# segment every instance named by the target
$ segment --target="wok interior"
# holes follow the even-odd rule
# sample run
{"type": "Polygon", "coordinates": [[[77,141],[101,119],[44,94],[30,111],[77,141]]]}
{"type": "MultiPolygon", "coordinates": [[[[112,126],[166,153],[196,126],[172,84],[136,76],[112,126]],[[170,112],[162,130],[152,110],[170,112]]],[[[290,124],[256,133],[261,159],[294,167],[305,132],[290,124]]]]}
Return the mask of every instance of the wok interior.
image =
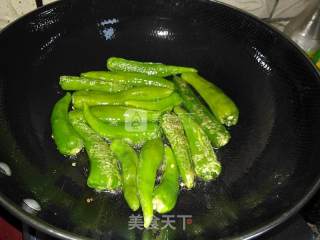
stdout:
{"type": "Polygon", "coordinates": [[[203,1],[158,0],[154,1],[95,0],[91,1],[62,1],[27,16],[10,27],[0,35],[0,44],[6,48],[1,50],[0,69],[0,159],[9,165],[13,173],[11,177],[0,177],[1,192],[19,206],[24,198],[32,198],[40,203],[42,209],[37,216],[52,225],[77,234],[98,239],[110,237],[116,239],[138,239],[142,236],[164,236],[155,231],[128,230],[129,217],[132,213],[127,206],[121,194],[96,193],[86,187],[87,157],[83,152],[77,159],[66,159],[58,153],[52,140],[49,119],[53,104],[64,94],[58,86],[58,77],[63,74],[76,75],[87,70],[104,70],[106,58],[116,56],[141,60],[196,67],[203,76],[219,85],[236,103],[241,111],[239,125],[231,129],[232,141],[217,152],[224,168],[219,180],[205,184],[198,181],[197,187],[190,191],[182,191],[172,215],[192,215],[193,222],[183,232],[181,222],[177,221],[175,231],[164,230],[171,238],[192,239],[196,237],[229,237],[247,233],[270,222],[294,207],[313,187],[319,176],[318,152],[320,95],[319,78],[310,64],[296,48],[277,33],[250,17],[220,4],[203,1]],[[78,163],[74,168],[72,162],[78,163]]]}

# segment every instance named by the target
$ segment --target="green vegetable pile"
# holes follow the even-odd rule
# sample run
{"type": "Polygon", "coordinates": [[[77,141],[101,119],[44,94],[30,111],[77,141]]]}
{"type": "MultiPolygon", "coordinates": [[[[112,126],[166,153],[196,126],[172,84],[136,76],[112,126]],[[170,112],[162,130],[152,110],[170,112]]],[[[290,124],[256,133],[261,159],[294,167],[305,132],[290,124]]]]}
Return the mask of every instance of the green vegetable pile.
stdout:
{"type": "Polygon", "coordinates": [[[221,165],[216,156],[214,150],[227,144],[231,137],[225,126],[231,126],[237,124],[239,112],[234,102],[212,83],[199,76],[196,69],[188,67],[172,66],[157,63],[141,62],[112,57],[107,60],[107,67],[109,71],[95,71],[83,73],[79,76],[60,76],[60,87],[69,92],[55,104],[51,115],[52,135],[60,153],[67,156],[75,156],[84,148],[89,158],[90,168],[87,184],[89,187],[100,191],[104,190],[115,191],[122,190],[125,198],[130,208],[135,212],[141,206],[144,217],[144,227],[148,227],[152,220],[154,210],[161,214],[172,210],[176,204],[180,185],[190,189],[195,186],[195,177],[207,181],[217,178],[221,171],[221,165]],[[161,176],[161,182],[156,186],[156,179],[159,172],[161,176]],[[73,111],[68,111],[72,102],[73,111]],[[196,95],[195,90],[201,96],[202,100],[196,95]],[[135,121],[138,115],[138,126],[135,121]]]}

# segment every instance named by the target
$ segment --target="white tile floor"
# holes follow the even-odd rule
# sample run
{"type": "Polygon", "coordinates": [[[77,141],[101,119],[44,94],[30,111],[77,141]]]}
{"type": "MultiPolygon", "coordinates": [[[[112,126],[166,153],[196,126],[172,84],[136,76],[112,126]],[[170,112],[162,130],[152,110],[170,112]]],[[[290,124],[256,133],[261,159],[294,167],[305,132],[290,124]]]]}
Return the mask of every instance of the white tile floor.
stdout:
{"type": "MultiPolygon", "coordinates": [[[[269,18],[273,11],[273,18],[285,18],[294,16],[301,12],[306,4],[307,3],[314,0],[219,0],[247,11],[261,18],[269,18]],[[273,10],[276,3],[277,7],[273,10]]],[[[2,28],[12,21],[30,11],[36,8],[35,0],[0,0],[0,29],[2,28]]],[[[42,0],[46,4],[56,0],[42,0]]],[[[281,27],[281,23],[277,25],[281,27]]]]}

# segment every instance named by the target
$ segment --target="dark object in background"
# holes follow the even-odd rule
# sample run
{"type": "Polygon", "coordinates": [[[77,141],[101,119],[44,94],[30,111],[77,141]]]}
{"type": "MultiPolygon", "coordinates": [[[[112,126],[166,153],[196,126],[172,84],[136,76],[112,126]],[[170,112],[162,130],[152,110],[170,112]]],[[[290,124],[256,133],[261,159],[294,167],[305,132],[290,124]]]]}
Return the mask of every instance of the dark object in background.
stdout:
{"type": "MultiPolygon", "coordinates": [[[[52,106],[62,94],[58,84],[58,76],[62,74],[72,75],[92,69],[104,69],[106,57],[119,56],[133,59],[196,67],[204,77],[212,80],[226,92],[237,104],[240,110],[240,122],[233,130],[230,144],[218,152],[223,168],[222,176],[216,181],[206,184],[199,183],[194,190],[181,193],[173,215],[192,215],[192,224],[188,225],[185,232],[177,222],[178,229],[169,233],[176,239],[238,237],[247,237],[264,232],[286,220],[303,206],[316,190],[319,184],[319,175],[320,103],[320,84],[318,74],[307,58],[285,38],[259,21],[243,13],[214,2],[190,0],[149,1],[103,0],[88,1],[64,0],[44,7],[28,15],[5,30],[0,35],[0,46],[7,46],[1,50],[0,67],[0,160],[11,168],[11,176],[0,174],[0,203],[24,221],[46,232],[60,237],[77,239],[81,237],[122,239],[141,238],[141,230],[128,230],[130,211],[121,195],[98,194],[86,187],[87,159],[83,153],[75,160],[63,158],[56,150],[52,140],[49,120],[52,106]],[[27,202],[38,216],[27,215],[19,206],[27,202]]],[[[149,234],[162,234],[156,231],[149,234]]]]}
{"type": "Polygon", "coordinates": [[[41,0],[35,0],[37,8],[38,7],[44,6],[43,5],[43,1],[41,0]]]}

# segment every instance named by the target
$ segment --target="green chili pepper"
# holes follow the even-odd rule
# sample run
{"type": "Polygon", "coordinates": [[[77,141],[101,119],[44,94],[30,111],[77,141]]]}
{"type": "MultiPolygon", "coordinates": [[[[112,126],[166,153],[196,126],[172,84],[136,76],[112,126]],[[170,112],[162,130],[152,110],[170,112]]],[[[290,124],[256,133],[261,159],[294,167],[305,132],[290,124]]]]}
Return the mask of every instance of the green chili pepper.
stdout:
{"type": "Polygon", "coordinates": [[[133,100],[145,100],[143,101],[161,99],[169,96],[173,93],[173,89],[171,89],[160,87],[148,86],[150,87],[140,87],[134,88],[118,93],[117,93],[115,97],[119,97],[122,101],[133,100]]]}
{"type": "Polygon", "coordinates": [[[179,119],[175,114],[171,113],[167,113],[162,116],[161,122],[161,126],[171,146],[174,153],[175,157],[183,183],[189,189],[193,187],[194,183],[194,172],[191,161],[190,156],[190,151],[187,139],[186,138],[183,127],[179,119]]]}
{"type": "Polygon", "coordinates": [[[157,122],[159,119],[162,113],[161,111],[150,111],[142,109],[126,107],[127,106],[113,106],[109,105],[111,106],[94,106],[90,108],[92,114],[101,120],[110,123],[114,124],[118,124],[130,121],[132,120],[134,116],[137,116],[149,122],[157,122]]]}
{"type": "Polygon", "coordinates": [[[134,100],[140,101],[144,101],[161,99],[169,96],[173,91],[172,89],[156,87],[140,87],[138,88],[134,88],[124,91],[117,93],[111,94],[107,94],[103,92],[97,91],[78,91],[73,94],[73,104],[75,108],[82,108],[85,102],[88,106],[99,105],[125,105],[126,101],[134,100]]]}
{"type": "Polygon", "coordinates": [[[180,107],[175,107],[174,111],[178,116],[181,121],[185,131],[189,144],[192,158],[196,174],[201,178],[206,181],[214,179],[220,174],[221,170],[221,164],[219,163],[207,136],[200,126],[190,117],[190,114],[185,111],[180,107]]]}
{"type": "Polygon", "coordinates": [[[160,130],[158,125],[154,123],[142,122],[139,118],[135,124],[135,120],[127,125],[123,126],[124,125],[115,126],[104,122],[95,117],[91,112],[88,106],[85,105],[83,114],[84,114],[85,119],[91,128],[95,131],[101,136],[106,138],[110,140],[115,139],[123,139],[128,143],[134,145],[139,145],[144,143],[145,141],[156,138],[160,136],[160,130]],[[135,126],[136,123],[139,126],[135,126]]]}
{"type": "Polygon", "coordinates": [[[60,153],[65,155],[69,155],[73,156],[80,152],[83,147],[83,141],[71,125],[68,118],[68,111],[71,100],[71,96],[68,92],[64,97],[57,102],[54,107],[51,116],[52,135],[55,142],[60,153]]]}
{"type": "Polygon", "coordinates": [[[182,103],[182,99],[178,94],[174,92],[169,96],[168,97],[157,100],[151,101],[145,101],[129,100],[125,102],[125,105],[148,110],[159,111],[163,112],[167,111],[171,111],[173,107],[181,104],[182,103]]]}
{"type": "Polygon", "coordinates": [[[141,150],[140,157],[137,170],[137,181],[138,193],[143,213],[144,217],[144,226],[146,229],[150,225],[153,218],[153,209],[152,198],[155,182],[157,171],[163,159],[163,144],[161,138],[151,140],[147,141],[143,146],[141,150]]]}
{"type": "Polygon", "coordinates": [[[103,105],[121,105],[121,100],[120,102],[118,98],[114,97],[117,94],[107,94],[102,92],[94,91],[76,91],[78,92],[74,92],[72,96],[72,100],[74,108],[78,109],[82,109],[84,104],[87,104],[88,106],[103,105]]]}
{"type": "Polygon", "coordinates": [[[179,93],[183,100],[183,106],[190,112],[190,116],[201,126],[208,136],[213,146],[217,148],[221,147],[225,145],[229,142],[230,138],[230,134],[226,129],[219,121],[210,111],[207,107],[203,105],[192,90],[185,81],[181,80],[182,79],[176,76],[175,75],[174,80],[175,84],[176,82],[177,89],[179,93]]]}
{"type": "Polygon", "coordinates": [[[136,177],[137,171],[138,157],[134,149],[124,142],[120,140],[114,140],[111,144],[111,149],[121,163],[122,171],[122,177],[124,196],[130,208],[134,211],[138,210],[140,206],[139,200],[137,194],[136,177]]]}
{"type": "Polygon", "coordinates": [[[239,111],[235,104],[229,97],[224,94],[222,90],[210,82],[195,73],[183,73],[181,78],[193,86],[198,92],[206,102],[214,114],[221,123],[227,126],[231,126],[236,124],[238,120],[239,115],[239,111]]]}
{"type": "Polygon", "coordinates": [[[171,211],[174,207],[176,203],[178,195],[179,187],[179,173],[176,162],[174,154],[169,146],[165,146],[164,150],[165,156],[165,168],[164,173],[162,177],[161,182],[154,191],[153,198],[153,207],[158,213],[162,214],[171,211]]]}
{"type": "Polygon", "coordinates": [[[166,65],[165,65],[161,63],[143,62],[128,60],[121,58],[112,57],[107,60],[107,68],[112,71],[121,72],[133,72],[142,73],[147,75],[151,75],[155,76],[164,77],[172,75],[179,74],[187,72],[197,72],[197,70],[193,68],[189,67],[174,66],[166,65]]]}
{"type": "Polygon", "coordinates": [[[109,144],[107,143],[90,128],[85,122],[83,117],[79,117],[80,112],[69,112],[69,118],[71,123],[74,128],[83,139],[85,148],[89,158],[90,168],[89,175],[87,181],[88,186],[97,190],[119,190],[121,187],[121,178],[118,167],[116,158],[112,153],[109,144]]]}
{"type": "Polygon", "coordinates": [[[120,84],[128,86],[142,87],[143,86],[150,86],[163,87],[167,88],[174,89],[174,84],[171,82],[163,78],[154,76],[149,76],[144,74],[129,72],[117,72],[95,71],[90,71],[92,72],[83,73],[80,75],[87,78],[100,79],[115,84],[120,84]]]}
{"type": "Polygon", "coordinates": [[[125,84],[107,81],[105,81],[97,79],[91,79],[83,77],[71,76],[62,76],[61,75],[59,84],[63,90],[93,90],[109,92],[117,92],[129,89],[132,87],[126,84],[125,84]]]}

